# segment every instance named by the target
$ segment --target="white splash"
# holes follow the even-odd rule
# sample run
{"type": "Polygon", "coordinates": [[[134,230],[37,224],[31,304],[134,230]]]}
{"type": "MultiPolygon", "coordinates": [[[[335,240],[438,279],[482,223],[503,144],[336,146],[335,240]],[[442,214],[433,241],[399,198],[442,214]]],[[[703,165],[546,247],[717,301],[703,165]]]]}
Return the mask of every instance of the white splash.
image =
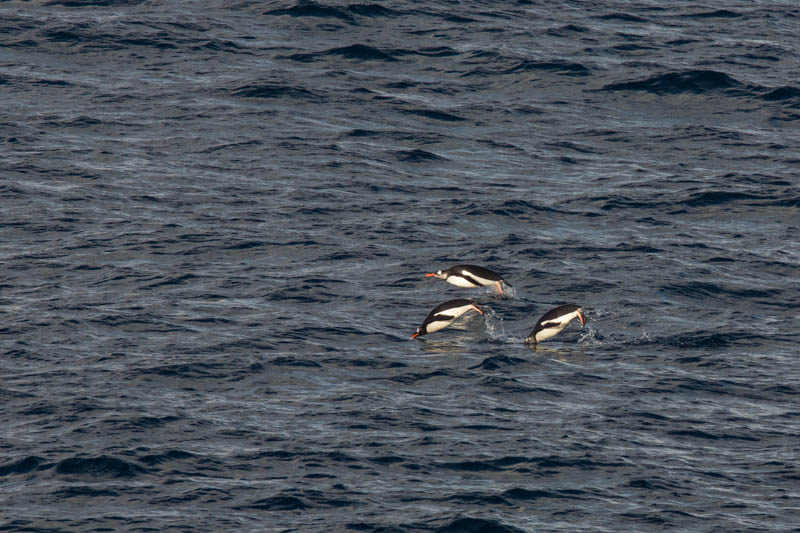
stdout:
{"type": "Polygon", "coordinates": [[[508,344],[521,344],[524,339],[506,332],[504,326],[503,321],[492,308],[486,306],[484,309],[484,321],[488,338],[492,341],[508,344]]]}

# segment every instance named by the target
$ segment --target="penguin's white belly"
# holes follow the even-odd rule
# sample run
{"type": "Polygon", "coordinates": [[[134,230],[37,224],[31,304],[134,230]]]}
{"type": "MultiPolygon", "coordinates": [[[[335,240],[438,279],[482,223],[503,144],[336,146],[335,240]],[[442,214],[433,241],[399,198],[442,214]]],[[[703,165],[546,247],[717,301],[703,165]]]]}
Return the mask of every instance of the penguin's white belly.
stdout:
{"type": "MultiPolygon", "coordinates": [[[[462,288],[472,288],[476,287],[476,284],[460,276],[455,275],[447,278],[447,282],[462,288]]],[[[475,280],[478,281],[478,279],[475,280]]]]}
{"type": "Polygon", "coordinates": [[[429,334],[442,329],[452,324],[457,319],[474,308],[473,304],[471,303],[463,306],[451,308],[434,316],[430,322],[427,325],[426,329],[429,334]]]}
{"type": "Polygon", "coordinates": [[[555,326],[548,327],[539,331],[535,334],[535,338],[536,342],[540,342],[550,338],[556,335],[565,329],[567,323],[566,323],[555,326]]]}
{"type": "Polygon", "coordinates": [[[437,318],[427,324],[426,329],[426,333],[432,333],[440,330],[450,325],[454,322],[457,317],[450,317],[446,319],[442,317],[437,318]]]}

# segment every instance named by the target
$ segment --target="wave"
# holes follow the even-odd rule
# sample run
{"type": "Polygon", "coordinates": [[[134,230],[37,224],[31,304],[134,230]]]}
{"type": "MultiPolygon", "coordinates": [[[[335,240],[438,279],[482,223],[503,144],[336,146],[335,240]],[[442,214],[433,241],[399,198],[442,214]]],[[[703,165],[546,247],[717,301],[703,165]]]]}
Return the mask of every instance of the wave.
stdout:
{"type": "Polygon", "coordinates": [[[492,207],[480,205],[472,202],[465,206],[459,209],[460,213],[468,216],[495,215],[513,217],[525,220],[539,213],[553,213],[568,214],[568,212],[522,200],[508,200],[492,207]]]}
{"type": "MultiPolygon", "coordinates": [[[[515,378],[504,377],[496,375],[489,375],[480,382],[482,386],[498,389],[504,394],[523,394],[527,395],[536,394],[540,394],[552,397],[561,397],[565,394],[559,390],[540,387],[534,387],[524,384],[519,380],[515,378]]],[[[495,367],[492,365],[485,366],[481,364],[470,368],[473,369],[480,368],[484,370],[493,370],[501,367],[495,367]]],[[[530,364],[530,359],[514,358],[509,358],[515,361],[514,365],[523,363],[530,364]]]]}
{"type": "Polygon", "coordinates": [[[600,196],[592,197],[580,201],[597,202],[601,203],[600,209],[607,211],[621,209],[655,209],[659,208],[670,209],[688,208],[697,209],[734,204],[741,204],[747,206],[765,206],[794,207],[800,203],[800,196],[793,196],[790,191],[786,191],[787,194],[755,194],[736,191],[711,190],[691,193],[682,198],[654,199],[650,196],[645,199],[621,195],[613,196],[600,196]]]}
{"type": "Polygon", "coordinates": [[[716,333],[702,332],[698,332],[650,339],[650,343],[656,343],[681,348],[713,348],[726,347],[736,345],[741,345],[742,341],[759,339],[763,337],[742,332],[716,333]]]}
{"type": "Polygon", "coordinates": [[[263,83],[242,86],[232,90],[232,96],[248,98],[287,98],[299,100],[311,100],[318,101],[322,99],[321,95],[301,87],[296,87],[273,83],[263,83]]]}
{"type": "Polygon", "coordinates": [[[299,359],[294,357],[286,356],[278,356],[267,362],[270,364],[276,366],[308,367],[315,368],[321,368],[321,365],[315,361],[304,359],[299,359]]]}
{"type": "Polygon", "coordinates": [[[296,491],[291,490],[258,500],[246,505],[235,507],[238,509],[253,509],[273,511],[302,510],[312,508],[327,508],[351,506],[357,504],[357,501],[337,498],[328,498],[324,492],[316,490],[296,491]]]}
{"type": "Polygon", "coordinates": [[[171,450],[167,452],[159,454],[153,454],[140,457],[139,461],[148,465],[152,466],[164,463],[193,458],[197,456],[192,453],[180,450],[171,450]]]}
{"type": "Polygon", "coordinates": [[[603,468],[613,468],[626,466],[626,463],[617,461],[606,461],[594,460],[588,455],[580,457],[569,457],[552,455],[538,457],[508,456],[490,460],[478,461],[471,460],[439,463],[435,465],[441,468],[452,470],[475,472],[483,472],[487,471],[496,472],[510,470],[556,468],[574,468],[582,470],[591,470],[603,468]]]}
{"type": "Polygon", "coordinates": [[[89,498],[100,497],[102,498],[115,497],[119,496],[119,492],[114,490],[97,488],[90,486],[71,486],[60,489],[54,492],[53,495],[59,498],[89,498]]]}
{"type": "Polygon", "coordinates": [[[658,95],[699,94],[707,94],[720,93],[736,97],[747,97],[770,102],[792,102],[800,105],[800,89],[792,86],[768,87],[750,83],[744,83],[722,72],[711,70],[688,70],[670,72],[649,77],[642,79],[608,84],[599,89],[606,91],[638,91],[652,93],[658,95]]]}
{"type": "Polygon", "coordinates": [[[429,379],[436,378],[451,377],[458,376],[457,372],[446,370],[437,370],[429,372],[412,372],[379,379],[384,380],[391,381],[407,385],[412,385],[429,379]]]}
{"type": "Polygon", "coordinates": [[[312,1],[302,0],[292,7],[275,9],[264,12],[265,15],[280,16],[289,16],[299,18],[311,17],[316,18],[329,18],[336,19],[352,23],[356,23],[359,16],[364,17],[394,17],[402,15],[402,12],[376,4],[369,3],[361,4],[351,4],[340,7],[324,5],[312,1]]]}
{"type": "Polygon", "coordinates": [[[362,44],[356,44],[348,46],[333,48],[318,52],[292,54],[287,56],[280,57],[300,62],[311,62],[321,58],[333,56],[338,56],[347,59],[359,61],[384,61],[389,62],[398,61],[397,55],[404,55],[402,52],[386,51],[379,48],[362,44]]]}
{"type": "Polygon", "coordinates": [[[521,72],[540,71],[550,71],[569,75],[584,76],[590,73],[591,69],[579,63],[564,61],[537,61],[525,59],[501,73],[509,74],[521,72]]]}
{"type": "Polygon", "coordinates": [[[400,161],[404,162],[419,163],[445,160],[446,158],[424,150],[414,149],[415,150],[403,151],[399,151],[395,152],[395,157],[400,161]]]}
{"type": "MultiPolygon", "coordinates": [[[[534,72],[545,71],[566,76],[587,76],[591,73],[591,69],[580,63],[566,61],[548,60],[515,59],[509,58],[495,58],[494,62],[506,62],[513,61],[513,63],[507,66],[498,67],[484,66],[477,67],[462,74],[461,77],[471,77],[475,76],[480,77],[504,75],[510,75],[528,72],[534,72]]],[[[473,57],[479,57],[474,54],[473,57]]]]}
{"type": "Polygon", "coordinates": [[[719,205],[744,200],[761,200],[769,198],[761,195],[757,195],[732,191],[708,191],[695,194],[680,203],[690,207],[698,207],[714,205],[719,205]]]}
{"type": "Polygon", "coordinates": [[[459,493],[444,497],[442,501],[455,502],[470,505],[476,505],[480,506],[489,505],[512,505],[507,500],[496,494],[486,494],[478,492],[470,492],[466,493],[459,493]]]}
{"type": "Polygon", "coordinates": [[[141,37],[130,37],[97,31],[95,25],[90,23],[78,23],[68,28],[60,29],[49,29],[42,31],[41,35],[51,42],[68,44],[96,50],[104,50],[108,51],[123,50],[133,47],[154,48],[160,50],[177,49],[179,44],[167,31],[149,33],[147,38],[141,37]]]}
{"type": "Polygon", "coordinates": [[[708,18],[738,18],[744,16],[743,14],[738,12],[725,9],[719,9],[712,11],[706,11],[694,13],[685,14],[681,15],[682,17],[689,18],[710,19],[708,18]]]}
{"type": "Polygon", "coordinates": [[[617,20],[628,23],[647,23],[650,21],[648,19],[638,16],[626,13],[616,12],[598,16],[594,17],[603,20],[617,20]]]}
{"type": "Polygon", "coordinates": [[[726,297],[733,299],[737,299],[770,298],[780,293],[777,289],[736,289],[716,283],[704,282],[689,282],[681,284],[670,284],[662,286],[659,290],[665,293],[692,298],[706,300],[709,298],[726,297]]]}
{"type": "Polygon", "coordinates": [[[458,122],[466,120],[466,119],[460,116],[450,113],[435,110],[423,109],[408,109],[403,111],[404,113],[416,115],[435,120],[449,122],[458,122]]]}
{"type": "Polygon", "coordinates": [[[378,48],[362,44],[355,44],[350,46],[335,48],[328,50],[322,53],[329,56],[334,55],[350,59],[365,61],[371,60],[390,61],[396,61],[397,59],[392,53],[384,51],[378,48]]]}
{"type": "Polygon", "coordinates": [[[771,202],[767,205],[772,205],[782,207],[790,207],[795,208],[800,207],[800,195],[795,197],[787,198],[771,202]]]}
{"type": "Polygon", "coordinates": [[[194,363],[178,363],[162,365],[146,368],[139,369],[136,374],[143,375],[155,375],[173,378],[182,378],[195,380],[200,379],[222,379],[230,377],[230,366],[226,363],[202,362],[196,362],[194,363]]]}
{"type": "Polygon", "coordinates": [[[290,495],[277,495],[256,501],[243,507],[249,509],[255,509],[273,511],[304,510],[310,508],[312,505],[298,497],[290,495]]]}
{"type": "Polygon", "coordinates": [[[697,439],[714,440],[738,440],[751,441],[758,442],[760,439],[744,435],[724,434],[714,434],[698,430],[675,430],[673,431],[668,431],[667,434],[680,437],[689,437],[697,439]]]}
{"type": "Polygon", "coordinates": [[[516,488],[505,491],[502,495],[506,498],[516,500],[531,501],[544,498],[551,499],[578,499],[580,495],[584,493],[583,491],[571,489],[553,490],[533,490],[521,488],[516,488]]]}
{"type": "Polygon", "coordinates": [[[431,530],[435,533],[462,533],[475,532],[510,533],[524,533],[524,530],[514,527],[508,525],[499,520],[467,517],[459,517],[431,530]]]}
{"type": "Polygon", "coordinates": [[[784,86],[765,91],[767,92],[761,95],[762,100],[773,101],[795,100],[800,101],[800,89],[789,86],[784,86]]]}
{"type": "Polygon", "coordinates": [[[450,47],[446,46],[436,46],[434,47],[425,47],[418,50],[415,53],[419,55],[430,57],[450,57],[460,55],[460,52],[450,47]]]}
{"type": "Polygon", "coordinates": [[[44,463],[44,459],[36,456],[29,456],[10,463],[0,465],[0,477],[3,477],[16,474],[23,474],[37,470],[44,463]]]}
{"type": "Polygon", "coordinates": [[[689,70],[680,72],[671,72],[639,80],[615,83],[604,86],[601,90],[612,91],[638,91],[649,92],[660,95],[689,93],[700,94],[716,91],[720,91],[743,87],[742,83],[724,73],[711,70],[689,70]]]}
{"type": "Polygon", "coordinates": [[[108,478],[133,477],[146,472],[144,468],[133,463],[109,456],[102,456],[91,458],[69,458],[61,461],[56,464],[55,473],[65,475],[79,475],[108,478]]]}

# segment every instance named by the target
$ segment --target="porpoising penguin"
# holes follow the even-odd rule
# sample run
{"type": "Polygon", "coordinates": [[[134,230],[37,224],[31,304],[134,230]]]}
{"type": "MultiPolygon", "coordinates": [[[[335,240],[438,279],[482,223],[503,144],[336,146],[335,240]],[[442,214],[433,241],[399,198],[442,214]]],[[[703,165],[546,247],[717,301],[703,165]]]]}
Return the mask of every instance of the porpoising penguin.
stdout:
{"type": "Polygon", "coordinates": [[[434,308],[427,316],[411,338],[413,338],[438,331],[450,325],[457,319],[464,314],[472,310],[476,311],[481,314],[484,312],[478,307],[474,301],[466,299],[455,299],[443,303],[434,308]]]}
{"type": "Polygon", "coordinates": [[[434,273],[428,273],[425,277],[435,277],[457,286],[467,288],[475,288],[483,286],[496,286],[499,293],[503,295],[503,289],[502,287],[504,283],[510,287],[513,287],[498,274],[486,268],[474,265],[463,264],[454,266],[446,270],[440,270],[434,273]]]}
{"type": "Polygon", "coordinates": [[[583,314],[581,306],[571,304],[567,304],[552,309],[546,313],[538,320],[530,334],[525,340],[525,344],[535,345],[540,342],[550,338],[556,335],[565,329],[570,322],[576,318],[580,320],[581,326],[585,325],[586,320],[583,314]]]}

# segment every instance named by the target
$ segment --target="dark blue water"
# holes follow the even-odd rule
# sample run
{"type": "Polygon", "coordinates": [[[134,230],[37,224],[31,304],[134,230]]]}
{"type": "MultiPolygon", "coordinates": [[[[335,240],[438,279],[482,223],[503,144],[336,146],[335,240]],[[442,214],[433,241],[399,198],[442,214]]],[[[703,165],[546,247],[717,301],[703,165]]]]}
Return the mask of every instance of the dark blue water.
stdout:
{"type": "Polygon", "coordinates": [[[660,531],[797,531],[800,508],[800,372],[797,361],[800,332],[800,84],[797,78],[799,8],[793,2],[549,2],[232,3],[105,1],[4,2],[0,4],[0,289],[0,531],[352,531],[377,532],[660,531]],[[499,271],[515,286],[511,297],[455,287],[423,274],[469,262],[499,271]],[[521,343],[541,314],[563,302],[583,304],[588,319],[532,350],[521,343]],[[410,337],[433,306],[453,298],[474,298],[487,311],[415,341],[410,337]]]}

